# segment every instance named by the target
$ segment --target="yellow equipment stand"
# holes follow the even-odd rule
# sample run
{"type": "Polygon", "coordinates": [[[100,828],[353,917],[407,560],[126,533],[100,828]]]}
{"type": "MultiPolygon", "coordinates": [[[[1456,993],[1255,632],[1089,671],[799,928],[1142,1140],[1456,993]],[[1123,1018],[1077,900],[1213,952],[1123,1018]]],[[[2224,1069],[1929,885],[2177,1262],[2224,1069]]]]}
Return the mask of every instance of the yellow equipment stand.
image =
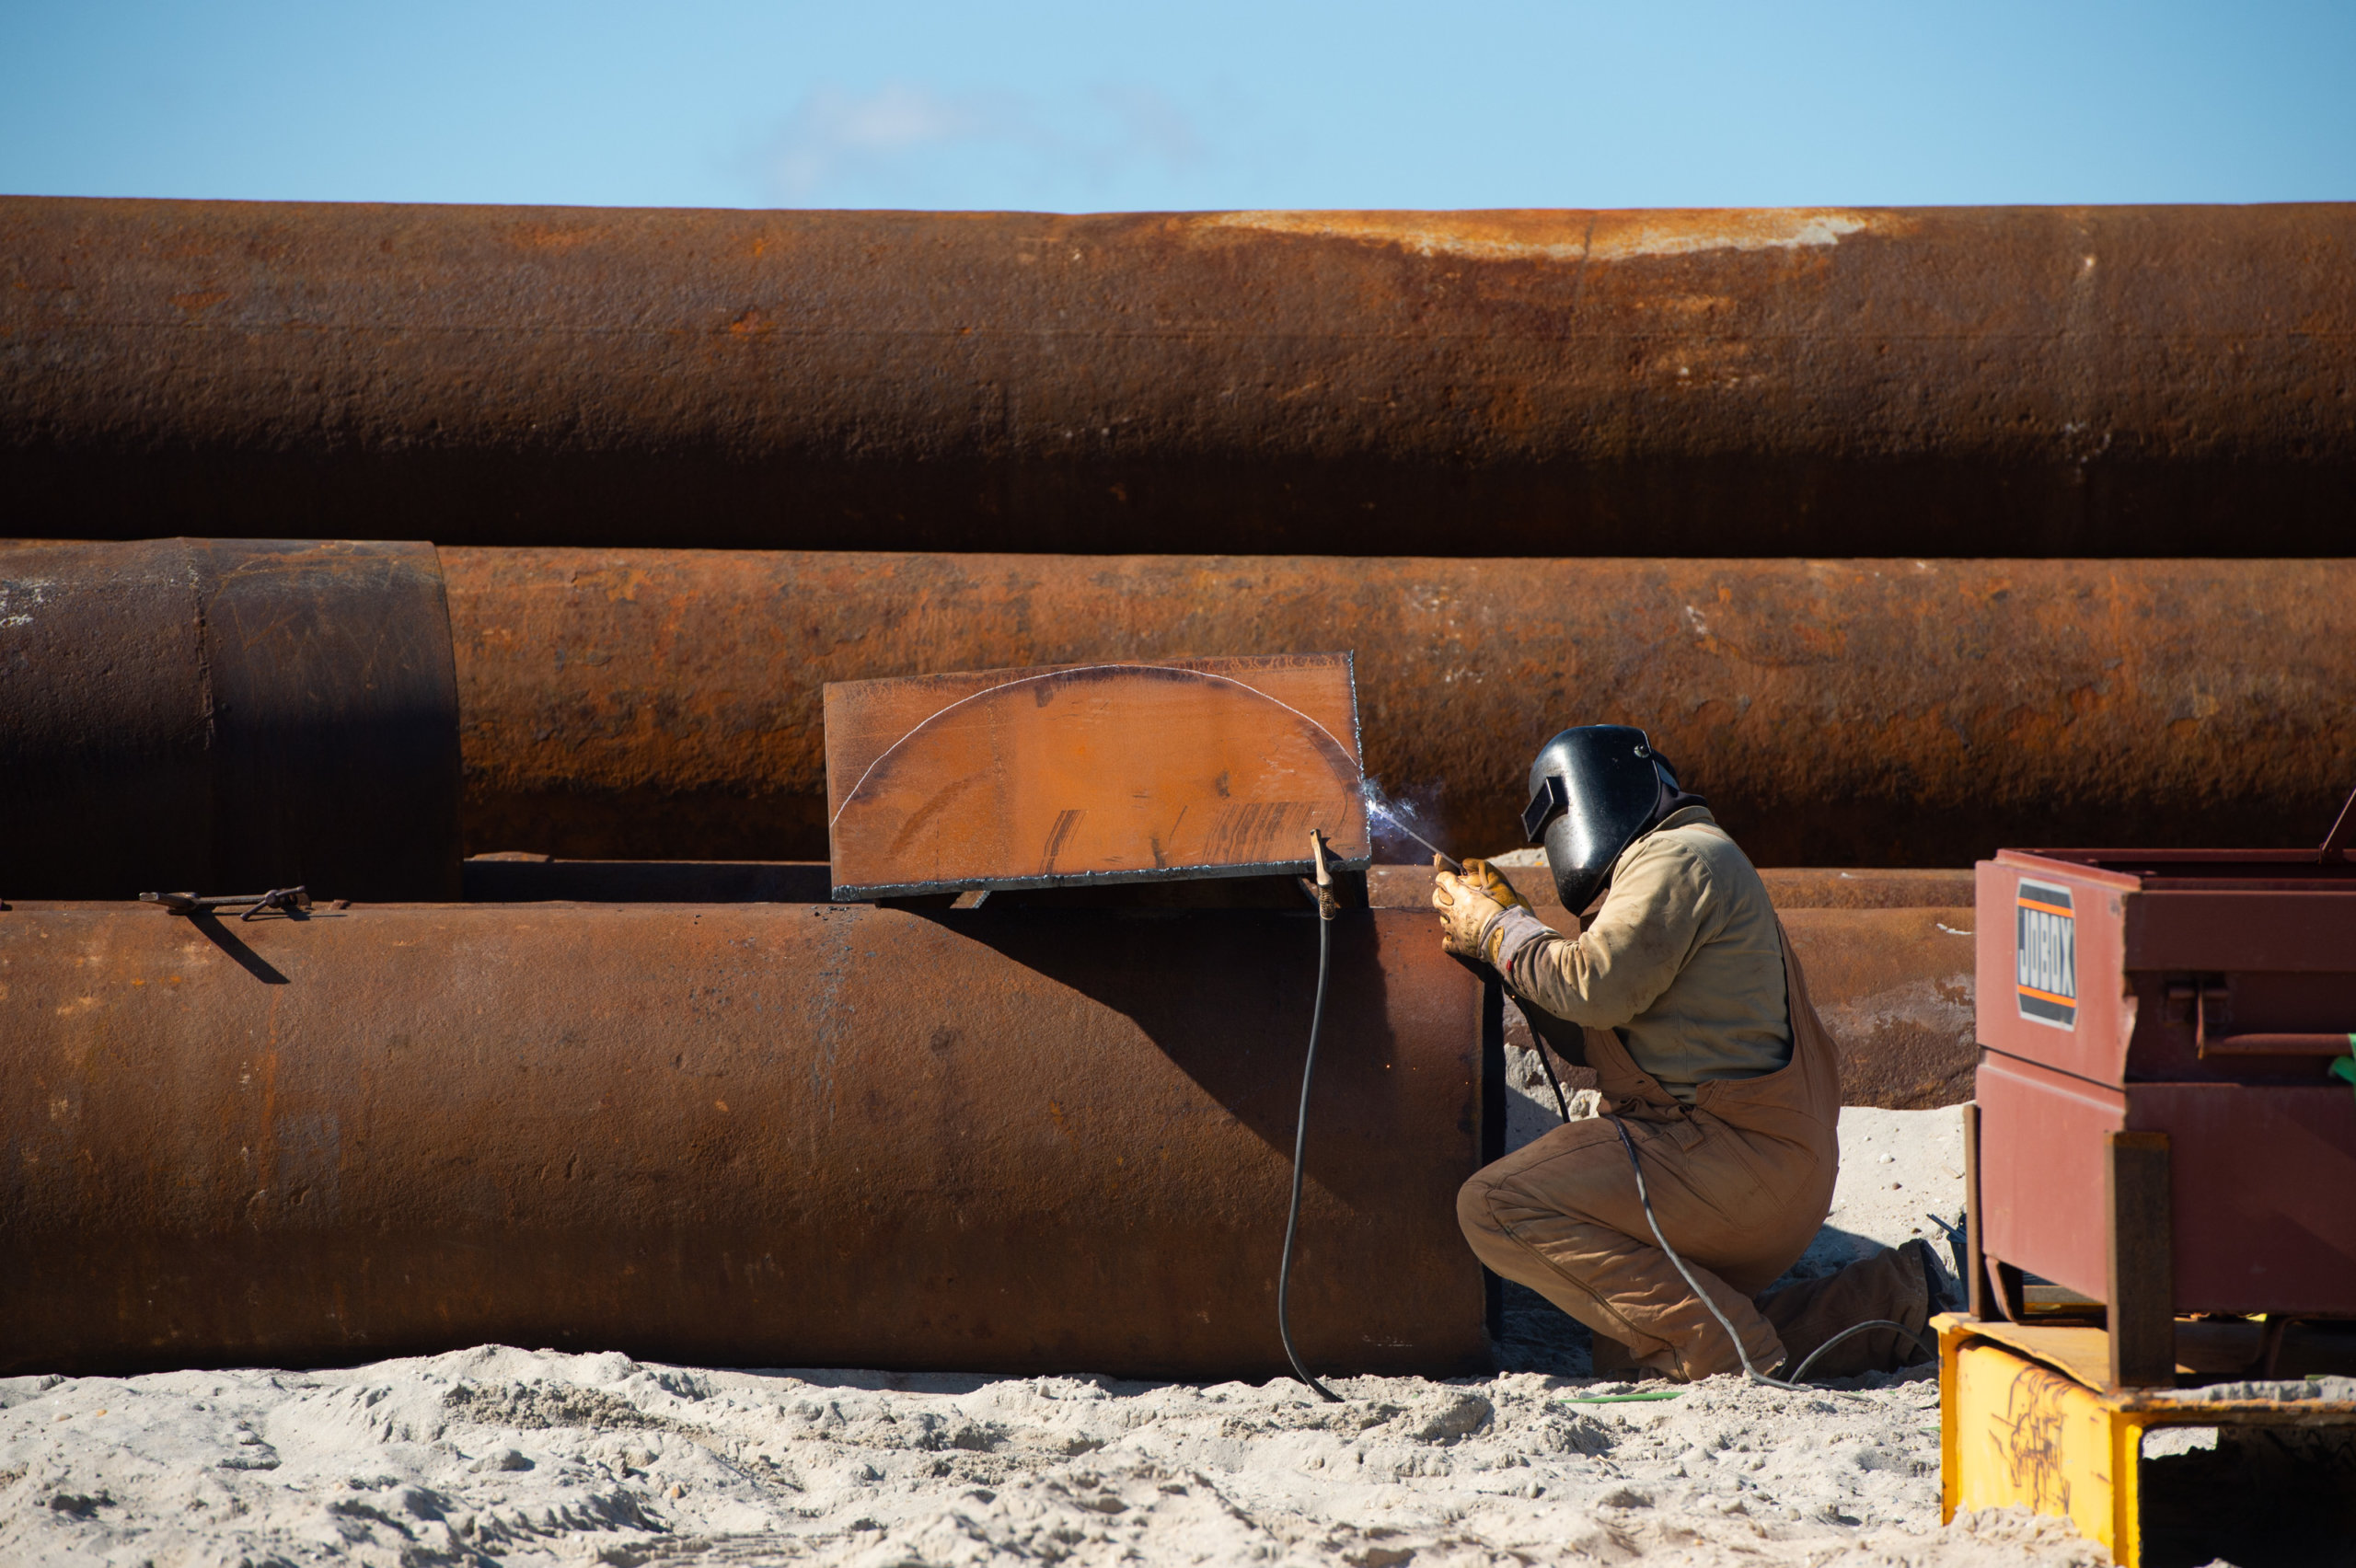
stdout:
{"type": "Polygon", "coordinates": [[[2120,1568],[2138,1568],[2142,1552],[2141,1449],[2144,1432],[2169,1425],[2356,1426],[2356,1401],[2211,1398],[2203,1389],[2105,1389],[2110,1359],[2103,1329],[1988,1321],[1946,1313],[1934,1320],[1941,1352],[1943,1521],[1951,1521],[1958,1511],[2016,1506],[2071,1519],[2082,1535],[2104,1544],[2120,1568]]]}

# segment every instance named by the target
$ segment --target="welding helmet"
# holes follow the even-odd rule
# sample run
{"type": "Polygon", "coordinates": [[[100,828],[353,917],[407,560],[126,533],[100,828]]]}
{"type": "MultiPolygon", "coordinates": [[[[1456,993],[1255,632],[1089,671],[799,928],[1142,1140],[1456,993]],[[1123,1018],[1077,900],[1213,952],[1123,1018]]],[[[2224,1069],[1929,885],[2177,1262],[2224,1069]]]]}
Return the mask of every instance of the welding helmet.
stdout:
{"type": "Polygon", "coordinates": [[[1606,883],[1614,864],[1628,846],[1660,819],[1665,805],[1680,792],[1674,772],[1654,751],[1644,730],[1616,725],[1590,725],[1561,731],[1541,749],[1529,775],[1531,798],[1522,818],[1528,842],[1544,845],[1549,868],[1565,910],[1582,911],[1606,883]]]}

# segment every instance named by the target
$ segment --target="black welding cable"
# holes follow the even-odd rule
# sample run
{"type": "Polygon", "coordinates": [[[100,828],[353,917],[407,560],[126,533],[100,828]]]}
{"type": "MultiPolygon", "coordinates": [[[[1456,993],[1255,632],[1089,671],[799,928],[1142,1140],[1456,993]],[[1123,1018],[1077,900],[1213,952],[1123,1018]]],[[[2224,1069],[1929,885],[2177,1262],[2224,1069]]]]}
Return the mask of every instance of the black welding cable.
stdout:
{"type": "MultiPolygon", "coordinates": [[[[1738,1332],[1667,1240],[1654,1214],[1637,1152],[1619,1117],[1608,1115],[1629,1157],[1641,1205],[1657,1242],[1688,1286],[1728,1335],[1746,1375],[1754,1381],[1788,1391],[1806,1391],[1802,1383],[1809,1367],[1827,1351],[1856,1333],[1877,1328],[1888,1328],[1913,1338],[1937,1355],[1936,1346],[1894,1320],[1864,1320],[1840,1332],[1811,1351],[1787,1381],[1760,1372],[1752,1364],[1738,1332]]],[[[1571,1120],[1566,1095],[1552,1064],[1548,1049],[1533,1030],[1532,1044],[1565,1124],[1571,1120]]],[[[1298,1132],[1295,1153],[1292,1218],[1288,1225],[1285,1267],[1280,1273],[1279,1301],[1280,1332],[1284,1327],[1285,1280],[1291,1250],[1292,1220],[1297,1220],[1300,1189],[1300,1139],[1298,1132]]],[[[1313,1016],[1309,1066],[1304,1073],[1300,1127],[1305,1130],[1310,1070],[1313,1070],[1317,1023],[1313,1016]]],[[[1335,1398],[1304,1370],[1286,1332],[1284,1343],[1297,1371],[1329,1400],[1335,1398]]],[[[1322,1014],[1326,957],[1322,944],[1317,1007],[1322,1014]]]]}
{"type": "Polygon", "coordinates": [[[1290,1198],[1278,1282],[1278,1327],[1284,1349],[1295,1371],[1305,1383],[1328,1401],[1340,1402],[1340,1398],[1308,1371],[1292,1343],[1288,1326],[1289,1277],[1303,1190],[1303,1160],[1310,1099],[1329,970],[1332,908],[1327,897],[1319,898],[1319,960],[1311,1024],[1302,1078],[1292,1166],[1290,1198]]]}
{"type": "Polygon", "coordinates": [[[1562,1121],[1566,1124],[1571,1119],[1565,1093],[1553,1066],[1548,1047],[1532,1030],[1532,1044],[1542,1067],[1554,1097],[1562,1121]]]}
{"type": "Polygon", "coordinates": [[[1730,1338],[1745,1374],[1753,1381],[1786,1391],[1820,1391],[1807,1389],[1801,1380],[1819,1355],[1848,1337],[1869,1329],[1887,1327],[1915,1339],[1937,1355],[1936,1346],[1895,1320],[1875,1320],[1857,1323],[1827,1340],[1804,1359],[1788,1381],[1760,1372],[1752,1364],[1738,1332],[1665,1238],[1651,1205],[1639,1157],[1621,1118],[1608,1115],[1630,1159],[1641,1205],[1657,1244],[1691,1289],[1730,1338]]]}
{"type": "MultiPolygon", "coordinates": [[[[1888,1328],[1913,1338],[1936,1355],[1936,1344],[1891,1320],[1870,1320],[1854,1324],[1826,1340],[1804,1358],[1788,1381],[1759,1372],[1750,1359],[1738,1332],[1667,1240],[1653,1211],[1637,1152],[1620,1118],[1607,1114],[1629,1158],[1643,1210],[1658,1246],[1693,1292],[1729,1337],[1747,1377],[1760,1383],[1789,1391],[1800,1391],[1807,1370],[1822,1354],[1853,1335],[1875,1328],[1888,1328]]],[[[1546,1048],[1533,1030],[1533,1045],[1565,1124],[1571,1120],[1567,1101],[1546,1048]]]]}

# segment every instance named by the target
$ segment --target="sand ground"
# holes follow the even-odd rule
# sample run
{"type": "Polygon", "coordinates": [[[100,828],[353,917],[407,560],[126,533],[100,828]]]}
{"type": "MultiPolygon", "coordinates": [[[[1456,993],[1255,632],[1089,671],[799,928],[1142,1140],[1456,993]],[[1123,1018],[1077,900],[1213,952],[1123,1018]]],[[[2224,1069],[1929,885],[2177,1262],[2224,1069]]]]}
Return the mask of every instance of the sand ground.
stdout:
{"type": "MultiPolygon", "coordinates": [[[[1594,1402],[1667,1388],[1587,1378],[1585,1336],[1533,1296],[1516,1301],[1496,1374],[1482,1379],[1344,1378],[1329,1406],[1298,1384],[1155,1385],[1090,1377],[903,1376],[853,1371],[693,1369],[494,1346],[336,1371],[184,1372],[128,1378],[0,1380],[0,1560],[12,1563],[203,1564],[827,1562],[873,1565],[1047,1562],[1447,1564],[1648,1561],[1678,1564],[2093,1563],[2103,1555],[2058,1524],[2009,1514],[1938,1526],[1936,1381],[1926,1369],[1797,1396],[1720,1378],[1654,1401],[1594,1402]]],[[[1957,1113],[1852,1111],[1843,1113],[1843,1176],[1832,1221],[1801,1269],[1835,1267],[1860,1248],[1904,1239],[1961,1207],[1957,1113]]]]}

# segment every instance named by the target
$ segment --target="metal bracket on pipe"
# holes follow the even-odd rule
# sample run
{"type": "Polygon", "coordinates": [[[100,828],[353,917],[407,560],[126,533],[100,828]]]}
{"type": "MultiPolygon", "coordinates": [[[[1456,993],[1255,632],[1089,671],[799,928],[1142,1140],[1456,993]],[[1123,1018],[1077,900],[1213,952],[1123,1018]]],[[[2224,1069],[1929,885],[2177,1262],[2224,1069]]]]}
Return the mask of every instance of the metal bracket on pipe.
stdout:
{"type": "Polygon", "coordinates": [[[185,916],[214,910],[248,906],[238,917],[246,922],[267,911],[276,909],[298,918],[308,914],[313,903],[305,886],[272,889],[261,894],[201,897],[190,893],[141,893],[138,900],[160,905],[169,915],[185,916]]]}

